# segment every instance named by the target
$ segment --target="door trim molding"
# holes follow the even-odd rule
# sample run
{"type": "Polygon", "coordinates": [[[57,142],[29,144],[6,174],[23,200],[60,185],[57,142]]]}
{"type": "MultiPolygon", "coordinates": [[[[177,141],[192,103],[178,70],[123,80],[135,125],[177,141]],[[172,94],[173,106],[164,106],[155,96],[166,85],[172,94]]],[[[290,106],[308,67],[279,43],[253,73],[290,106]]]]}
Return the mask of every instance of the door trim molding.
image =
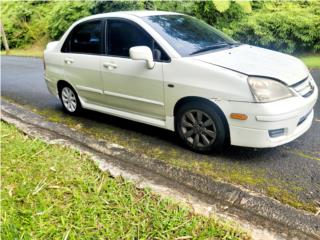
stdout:
{"type": "Polygon", "coordinates": [[[136,97],[128,95],[117,93],[107,91],[103,91],[103,94],[111,96],[119,97],[128,99],[138,101],[152,104],[162,106],[164,106],[164,103],[162,102],[146,99],[144,98],[136,97]]]}
{"type": "Polygon", "coordinates": [[[87,91],[96,93],[103,94],[103,91],[98,89],[93,88],[80,85],[76,85],[76,88],[79,90],[87,91]]]}
{"type": "Polygon", "coordinates": [[[120,110],[102,106],[97,105],[86,102],[80,97],[79,99],[83,108],[96,111],[103,113],[108,114],[119,117],[147,124],[162,128],[168,129],[170,130],[167,125],[165,120],[158,119],[141,115],[120,110]]]}

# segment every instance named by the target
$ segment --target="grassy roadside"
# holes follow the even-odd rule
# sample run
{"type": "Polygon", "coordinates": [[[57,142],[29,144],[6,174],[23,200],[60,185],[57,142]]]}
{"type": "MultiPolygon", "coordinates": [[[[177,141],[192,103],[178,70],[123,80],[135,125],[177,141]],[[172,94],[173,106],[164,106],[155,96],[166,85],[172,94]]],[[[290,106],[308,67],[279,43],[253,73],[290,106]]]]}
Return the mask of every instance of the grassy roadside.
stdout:
{"type": "Polygon", "coordinates": [[[302,55],[298,56],[308,67],[309,68],[315,68],[320,69],[320,54],[311,54],[307,55],[302,55]]]}
{"type": "Polygon", "coordinates": [[[74,150],[55,145],[49,145],[37,139],[31,139],[17,130],[14,126],[1,122],[1,157],[2,161],[1,172],[1,211],[1,239],[80,239],[112,239],[174,239],[179,237],[202,239],[249,239],[248,235],[226,224],[213,219],[193,214],[186,208],[166,199],[161,199],[147,190],[138,190],[132,184],[121,179],[115,179],[100,171],[88,157],[74,150]]]}
{"type": "MultiPolygon", "coordinates": [[[[21,49],[11,49],[8,55],[17,56],[26,56],[43,57],[43,49],[39,47],[27,47],[29,48],[21,49]]],[[[320,69],[320,54],[306,54],[304,55],[299,55],[295,57],[297,57],[305,63],[308,68],[315,68],[320,69]]],[[[1,51],[1,55],[6,55],[6,53],[5,51],[1,51]]]]}
{"type": "Polygon", "coordinates": [[[185,153],[185,149],[181,149],[177,147],[172,147],[168,144],[163,142],[161,148],[148,143],[153,140],[145,137],[143,142],[139,133],[129,132],[104,121],[94,121],[94,124],[88,122],[86,117],[83,118],[79,117],[75,118],[65,114],[61,111],[47,110],[32,108],[32,111],[45,117],[50,121],[60,123],[90,136],[123,146],[130,151],[140,154],[143,154],[151,158],[157,159],[176,167],[186,169],[194,173],[211,177],[212,179],[219,180],[243,186],[246,188],[261,192],[284,203],[296,208],[312,212],[316,212],[317,208],[316,204],[312,202],[305,202],[299,199],[298,193],[303,190],[291,183],[283,182],[276,178],[269,178],[264,168],[253,168],[247,167],[237,162],[230,163],[226,161],[214,161],[208,156],[202,156],[200,161],[197,154],[193,153],[185,153]]]}
{"type": "Polygon", "coordinates": [[[1,55],[18,56],[35,57],[43,57],[43,48],[38,46],[30,46],[32,47],[28,47],[21,49],[11,49],[7,55],[6,51],[1,51],[1,55]]]}
{"type": "MultiPolygon", "coordinates": [[[[98,139],[104,140],[110,143],[114,143],[125,147],[128,151],[148,156],[148,157],[162,161],[172,166],[188,170],[194,173],[210,177],[215,180],[219,180],[242,186],[248,189],[259,192],[290,206],[315,213],[317,210],[317,205],[312,201],[304,201],[298,196],[305,190],[291,182],[284,181],[276,177],[269,177],[265,168],[245,166],[241,162],[233,161],[231,163],[227,161],[220,161],[209,156],[201,156],[201,160],[198,154],[189,152],[184,149],[177,146],[172,147],[172,145],[166,141],[162,141],[160,146],[152,144],[152,137],[149,137],[145,134],[133,131],[128,131],[122,128],[121,122],[114,124],[112,118],[102,119],[96,116],[91,116],[90,121],[86,115],[83,116],[73,117],[59,110],[49,109],[39,109],[29,105],[22,105],[27,109],[36,113],[44,117],[49,121],[62,124],[70,128],[98,139]]],[[[9,98],[1,96],[6,100],[12,103],[19,105],[19,103],[9,98]]]]}

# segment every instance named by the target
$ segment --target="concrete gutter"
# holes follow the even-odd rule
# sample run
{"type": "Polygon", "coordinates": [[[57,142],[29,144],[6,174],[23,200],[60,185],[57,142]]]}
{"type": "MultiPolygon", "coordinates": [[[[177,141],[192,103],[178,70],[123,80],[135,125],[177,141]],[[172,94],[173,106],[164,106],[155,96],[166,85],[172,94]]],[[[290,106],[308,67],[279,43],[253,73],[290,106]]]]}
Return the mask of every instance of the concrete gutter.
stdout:
{"type": "Polygon", "coordinates": [[[66,144],[91,154],[96,159],[100,169],[109,171],[113,175],[121,175],[127,179],[135,181],[138,186],[149,186],[158,193],[171,196],[179,200],[183,200],[194,208],[196,212],[207,215],[213,214],[238,221],[243,226],[250,229],[254,239],[320,239],[320,216],[290,207],[270,198],[235,185],[215,180],[211,178],[169,165],[159,160],[131,152],[121,146],[94,138],[58,123],[49,122],[45,118],[14,104],[1,99],[1,119],[15,125],[23,131],[30,135],[42,138],[51,142],[66,144]]]}

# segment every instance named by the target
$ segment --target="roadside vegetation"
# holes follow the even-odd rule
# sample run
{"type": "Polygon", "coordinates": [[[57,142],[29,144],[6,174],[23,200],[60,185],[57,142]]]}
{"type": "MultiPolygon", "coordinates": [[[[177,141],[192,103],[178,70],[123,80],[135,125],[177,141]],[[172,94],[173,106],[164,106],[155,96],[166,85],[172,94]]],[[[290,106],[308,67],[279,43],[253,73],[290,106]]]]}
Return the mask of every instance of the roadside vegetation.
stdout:
{"type": "Polygon", "coordinates": [[[44,47],[48,41],[59,39],[66,29],[75,21],[83,17],[94,14],[123,10],[161,10],[181,12],[192,15],[205,21],[228,34],[235,39],[244,43],[248,43],[292,54],[305,54],[320,53],[320,24],[320,2],[312,0],[282,1],[253,1],[227,0],[221,1],[217,0],[205,1],[155,1],[144,0],[140,1],[26,1],[14,2],[6,1],[1,3],[1,17],[10,46],[13,50],[35,45],[44,47]]]}
{"type": "Polygon", "coordinates": [[[230,223],[222,223],[217,220],[193,214],[186,206],[182,206],[167,199],[163,199],[147,190],[138,189],[131,183],[119,178],[112,178],[106,173],[100,171],[89,157],[71,149],[56,145],[50,145],[40,140],[30,138],[17,130],[14,126],[1,122],[1,162],[1,239],[125,239],[225,239],[229,240],[242,239],[249,239],[249,235],[236,228],[232,227],[230,223]]]}

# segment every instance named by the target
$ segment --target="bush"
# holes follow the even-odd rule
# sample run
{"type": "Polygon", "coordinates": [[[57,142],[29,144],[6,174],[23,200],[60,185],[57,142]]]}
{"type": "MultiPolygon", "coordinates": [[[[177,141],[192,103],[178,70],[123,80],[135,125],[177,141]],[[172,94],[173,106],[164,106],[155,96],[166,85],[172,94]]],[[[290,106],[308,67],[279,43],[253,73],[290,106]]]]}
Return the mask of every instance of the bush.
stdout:
{"type": "Polygon", "coordinates": [[[60,38],[65,31],[69,28],[72,23],[81,18],[91,15],[93,10],[95,6],[95,2],[91,1],[62,1],[60,2],[55,2],[51,12],[48,18],[48,34],[51,39],[56,40],[60,38]]]}
{"type": "Polygon", "coordinates": [[[45,16],[46,16],[48,12],[48,8],[45,8],[41,2],[22,2],[17,3],[15,2],[7,2],[2,5],[1,12],[2,20],[10,46],[10,48],[17,48],[25,46],[27,44],[38,42],[47,42],[47,24],[45,16]]]}
{"type": "Polygon", "coordinates": [[[309,2],[302,3],[286,2],[278,3],[272,2],[266,4],[264,8],[242,18],[240,22],[234,22],[228,26],[224,26],[223,30],[234,38],[243,42],[289,53],[308,52],[319,52],[320,48],[320,2],[309,2]]]}
{"type": "Polygon", "coordinates": [[[115,11],[122,11],[137,10],[148,9],[148,4],[146,4],[146,1],[136,1],[132,0],[130,1],[97,1],[93,10],[94,15],[95,14],[100,13],[105,13],[115,11]]]}
{"type": "Polygon", "coordinates": [[[202,2],[196,2],[194,6],[194,10],[193,15],[198,18],[203,20],[213,26],[220,29],[225,28],[227,28],[230,23],[240,21],[245,15],[244,11],[239,4],[232,2],[227,10],[223,12],[218,11],[212,1],[204,1],[202,2]]]}

